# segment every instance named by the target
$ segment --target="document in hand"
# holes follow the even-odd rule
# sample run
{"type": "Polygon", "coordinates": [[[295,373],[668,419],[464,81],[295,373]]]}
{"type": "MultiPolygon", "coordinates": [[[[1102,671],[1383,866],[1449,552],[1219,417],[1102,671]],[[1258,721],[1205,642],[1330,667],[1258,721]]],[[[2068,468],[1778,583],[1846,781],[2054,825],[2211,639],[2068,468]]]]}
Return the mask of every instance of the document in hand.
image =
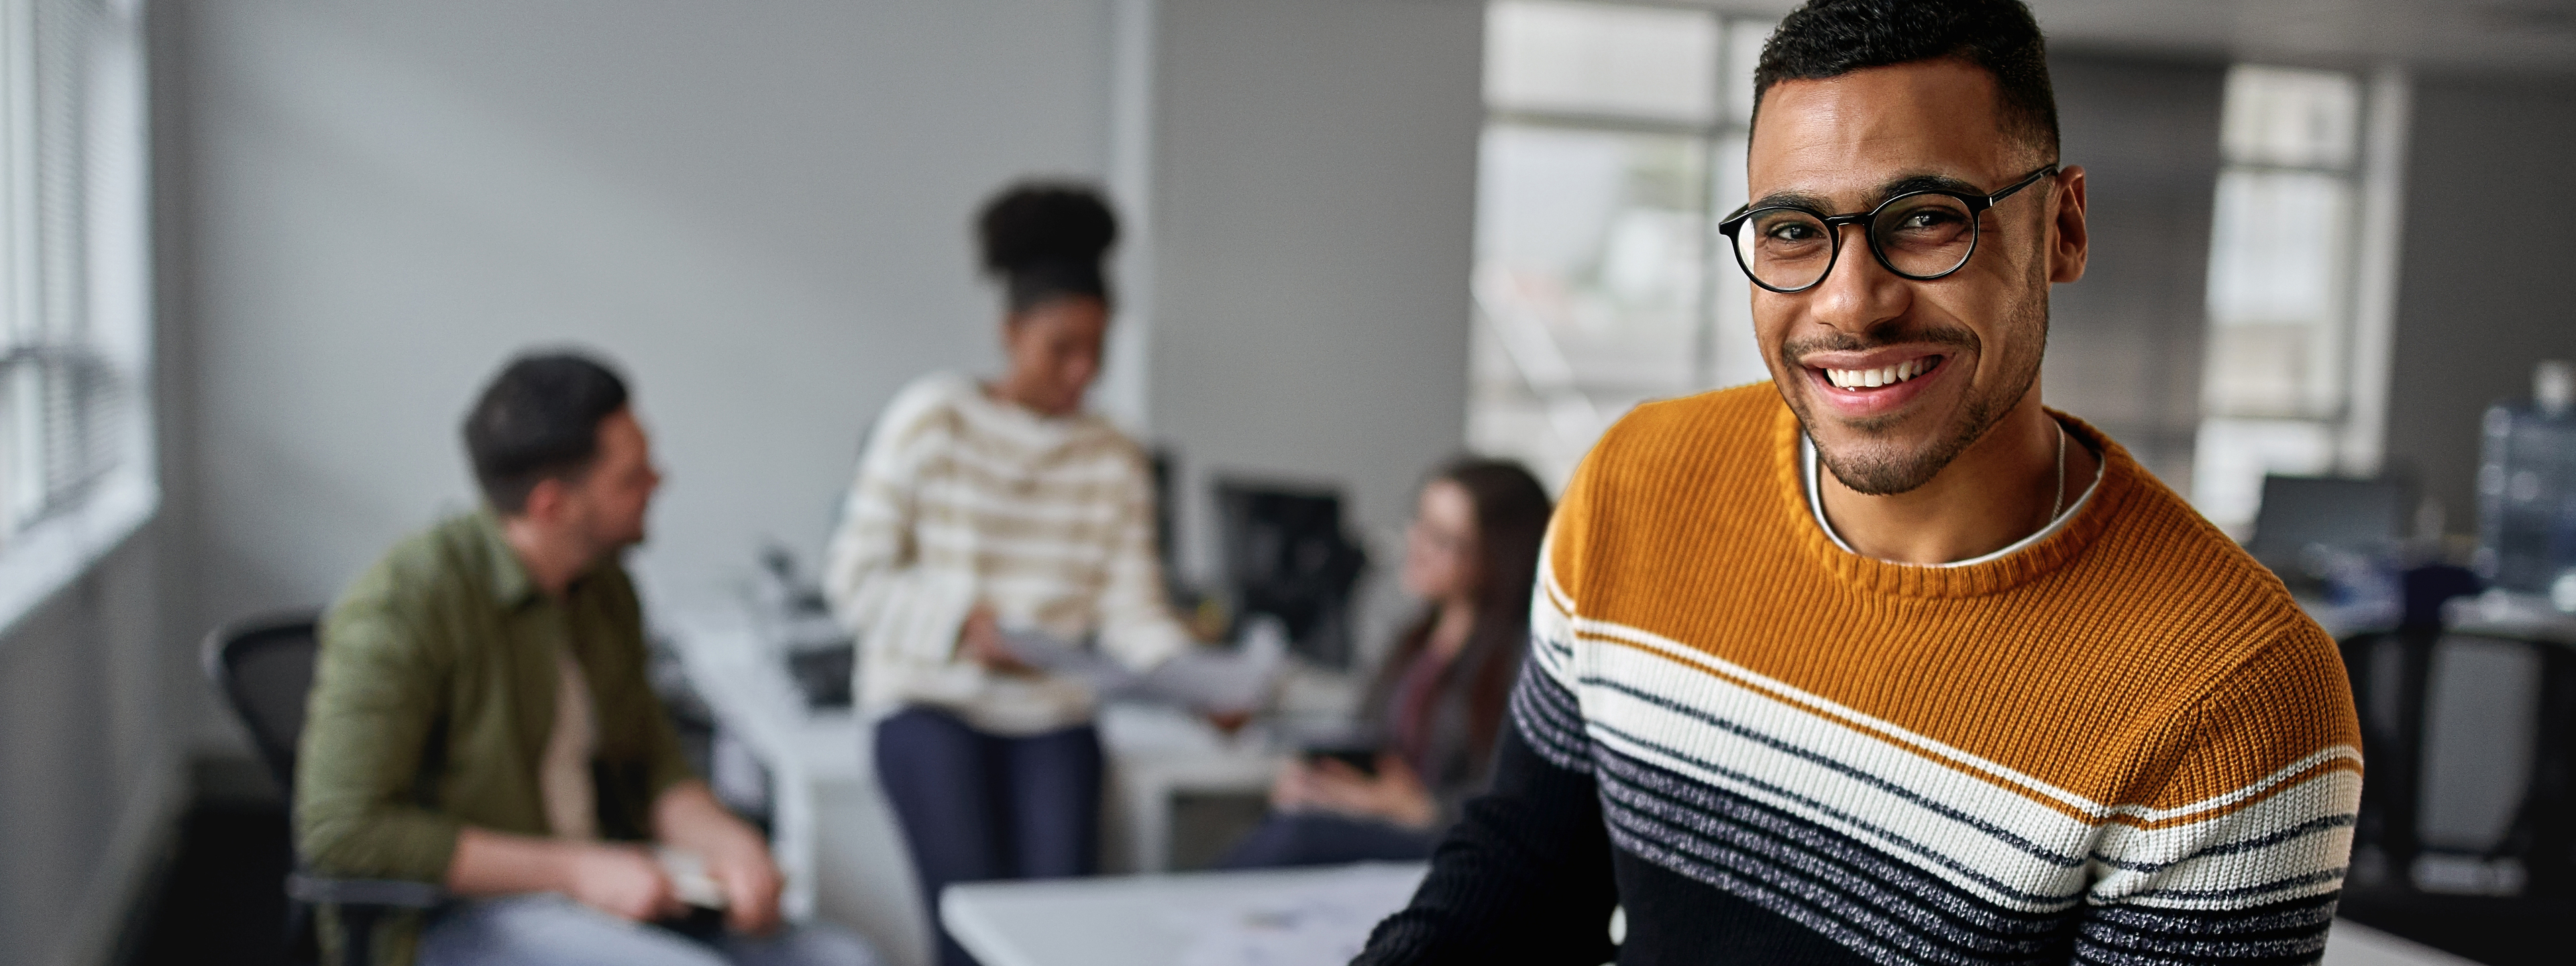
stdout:
{"type": "Polygon", "coordinates": [[[702,858],[693,853],[660,846],[653,851],[672,885],[674,894],[685,904],[705,909],[724,910],[727,903],[722,887],[707,873],[702,858]]]}
{"type": "Polygon", "coordinates": [[[1202,710],[1247,711],[1259,706],[1284,665],[1285,649],[1275,638],[1255,635],[1240,649],[1225,651],[1198,649],[1182,652],[1140,675],[1085,643],[1070,642],[1037,630],[1004,630],[1004,644],[1025,663],[1051,673],[1082,680],[1104,699],[1125,698],[1163,701],[1202,710]]]}

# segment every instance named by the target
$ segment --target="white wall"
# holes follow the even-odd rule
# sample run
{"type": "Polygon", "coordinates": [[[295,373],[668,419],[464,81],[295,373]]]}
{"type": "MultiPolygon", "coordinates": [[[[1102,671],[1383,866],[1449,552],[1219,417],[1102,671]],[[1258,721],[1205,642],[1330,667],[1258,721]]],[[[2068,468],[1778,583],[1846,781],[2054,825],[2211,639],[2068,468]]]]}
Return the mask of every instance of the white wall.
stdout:
{"type": "Polygon", "coordinates": [[[1154,435],[1175,447],[1189,477],[1190,568],[1206,577],[1215,554],[1206,481],[1224,474],[1324,481],[1346,487],[1346,511],[1377,546],[1375,610],[1392,607],[1393,534],[1411,515],[1414,489],[1424,471],[1463,448],[1476,145],[1482,118],[1480,83],[1483,7],[1472,0],[1163,0],[1158,24],[1157,283],[1150,388],[1154,435]]]}
{"type": "Polygon", "coordinates": [[[455,427],[473,392],[515,349],[568,342],[600,349],[629,370],[670,480],[637,567],[654,589],[701,593],[746,568],[764,534],[816,553],[870,419],[901,382],[938,367],[990,368],[997,307],[975,277],[967,220],[976,202],[1008,178],[1033,171],[1100,177],[1108,152],[1109,0],[925,0],[865,3],[651,4],[579,0],[318,5],[247,0],[178,8],[186,74],[167,110],[187,116],[178,171],[190,214],[163,229],[184,235],[196,389],[191,413],[204,622],[268,607],[321,604],[400,534],[474,502],[455,427]]]}

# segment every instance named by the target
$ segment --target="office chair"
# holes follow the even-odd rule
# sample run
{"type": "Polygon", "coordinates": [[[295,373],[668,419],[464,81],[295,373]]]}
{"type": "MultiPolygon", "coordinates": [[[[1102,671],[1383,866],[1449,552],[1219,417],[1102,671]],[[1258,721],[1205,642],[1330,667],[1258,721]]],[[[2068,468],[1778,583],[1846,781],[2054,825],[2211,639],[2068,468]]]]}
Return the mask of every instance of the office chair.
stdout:
{"type": "MultiPolygon", "coordinates": [[[[202,657],[208,675],[249,735],[265,767],[291,800],[295,781],[295,760],[318,652],[316,614],[307,611],[248,618],[217,627],[205,640],[202,657]]],[[[317,906],[337,909],[343,936],[341,962],[347,966],[371,966],[373,929],[385,914],[399,910],[426,910],[444,902],[446,893],[435,885],[413,881],[328,878],[303,872],[290,873],[284,888],[290,900],[287,928],[289,950],[304,948],[317,906]]]]}
{"type": "Polygon", "coordinates": [[[1366,552],[1342,530],[1340,494],[1328,489],[1306,489],[1225,480],[1216,485],[1225,570],[1239,632],[1242,621],[1254,614],[1270,614],[1285,624],[1293,650],[1326,667],[1348,666],[1353,653],[1350,608],[1353,590],[1367,562],[1366,552]]]}
{"type": "MultiPolygon", "coordinates": [[[[2532,621],[2480,619],[2470,607],[2471,619],[2450,626],[2410,624],[2393,631],[2355,635],[2343,642],[2370,770],[2355,838],[2357,847],[2375,847],[2384,858],[2385,880],[2364,887],[2401,892],[2422,891],[2413,874],[2419,859],[2429,854],[2446,854],[2485,861],[2510,860],[2522,870],[2521,883],[2509,894],[2529,898],[2564,898],[2576,894],[2576,635],[2532,621]],[[2482,844],[2434,846],[2424,839],[2424,794],[2432,741],[2432,692],[2440,655],[2457,648],[2520,656],[2516,665],[2527,669],[2530,700],[2523,717],[2531,744],[2510,818],[2493,840],[2482,844]]],[[[2503,736],[2481,734],[2451,739],[2492,742],[2503,736]]]]}

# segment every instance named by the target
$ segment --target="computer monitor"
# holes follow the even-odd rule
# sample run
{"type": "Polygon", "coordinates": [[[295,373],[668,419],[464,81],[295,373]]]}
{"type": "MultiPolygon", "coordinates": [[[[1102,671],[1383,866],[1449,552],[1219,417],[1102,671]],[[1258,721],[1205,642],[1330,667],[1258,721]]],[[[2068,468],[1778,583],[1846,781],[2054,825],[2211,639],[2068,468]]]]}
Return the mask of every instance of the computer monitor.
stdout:
{"type": "Polygon", "coordinates": [[[1224,568],[1237,625],[1254,614],[1271,614],[1285,625],[1292,649],[1324,667],[1347,667],[1354,651],[1350,609],[1355,584],[1366,563],[1366,552],[1343,531],[1340,493],[1330,488],[1230,480],[1216,484],[1224,568]]]}
{"type": "Polygon", "coordinates": [[[2260,561],[2288,580],[2305,577],[2302,559],[2312,547],[2358,552],[2373,552],[2390,546],[2403,538],[2408,512],[2408,486],[2391,478],[2347,478],[2268,475],[2264,480],[2254,533],[2246,548],[2260,561]]]}

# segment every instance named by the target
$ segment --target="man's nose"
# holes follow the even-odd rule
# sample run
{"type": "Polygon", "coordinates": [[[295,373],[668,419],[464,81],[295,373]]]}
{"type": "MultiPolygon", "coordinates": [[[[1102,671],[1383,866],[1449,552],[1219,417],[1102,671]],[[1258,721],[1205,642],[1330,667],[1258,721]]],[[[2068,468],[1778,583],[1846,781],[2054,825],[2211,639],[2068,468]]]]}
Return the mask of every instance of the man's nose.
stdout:
{"type": "Polygon", "coordinates": [[[1808,293],[1808,314],[1813,321],[1855,334],[1865,332],[1903,314],[1911,295],[1911,285],[1881,264],[1870,248],[1866,224],[1837,225],[1843,245],[1827,277],[1808,293]]]}

